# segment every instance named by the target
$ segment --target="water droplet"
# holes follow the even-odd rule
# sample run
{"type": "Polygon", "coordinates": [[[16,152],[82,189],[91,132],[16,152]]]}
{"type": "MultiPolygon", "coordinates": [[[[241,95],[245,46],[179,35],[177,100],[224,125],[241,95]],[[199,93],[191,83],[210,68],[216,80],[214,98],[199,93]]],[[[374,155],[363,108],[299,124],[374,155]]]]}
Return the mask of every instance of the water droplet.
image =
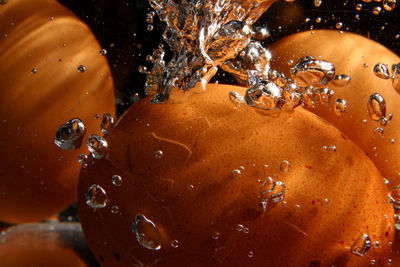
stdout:
{"type": "Polygon", "coordinates": [[[342,99],[338,98],[340,99],[336,99],[335,102],[334,110],[336,115],[340,116],[344,114],[346,112],[347,104],[346,100],[342,99]]]}
{"type": "Polygon", "coordinates": [[[111,213],[113,214],[117,214],[119,211],[119,207],[117,206],[112,206],[111,209],[111,213]]]}
{"type": "Polygon", "coordinates": [[[392,72],[392,85],[395,90],[399,93],[400,93],[400,63],[396,64],[393,64],[391,68],[392,72]]]}
{"type": "Polygon", "coordinates": [[[337,22],[336,25],[336,29],[341,29],[343,27],[343,23],[341,22],[337,22]]]}
{"type": "Polygon", "coordinates": [[[171,244],[171,247],[176,248],[180,247],[179,246],[179,241],[177,240],[172,240],[170,244],[171,244]]]}
{"type": "Polygon", "coordinates": [[[285,196],[286,187],[284,183],[280,181],[276,182],[270,177],[268,177],[263,183],[260,188],[259,197],[262,208],[264,212],[271,208],[277,203],[283,201],[285,196]]]}
{"type": "Polygon", "coordinates": [[[364,63],[363,66],[364,68],[368,68],[369,64],[368,63],[364,63]]]}
{"type": "Polygon", "coordinates": [[[108,151],[108,143],[105,138],[102,137],[98,135],[91,135],[87,140],[86,144],[92,156],[96,159],[100,159],[105,156],[108,151]]]}
{"type": "Polygon", "coordinates": [[[243,233],[248,234],[249,232],[249,228],[245,227],[243,230],[243,233]]]}
{"type": "Polygon", "coordinates": [[[320,23],[321,21],[321,17],[317,17],[315,20],[316,23],[320,23]]]}
{"type": "Polygon", "coordinates": [[[251,251],[248,252],[248,257],[251,258],[254,256],[254,253],[251,251]]]}
{"type": "Polygon", "coordinates": [[[374,10],[372,11],[374,15],[379,15],[380,14],[382,9],[380,8],[382,7],[376,6],[372,9],[374,10]]]}
{"type": "Polygon", "coordinates": [[[132,225],[132,232],[135,233],[137,240],[141,246],[142,246],[150,250],[160,250],[161,248],[161,235],[155,224],[150,220],[145,217],[145,216],[141,214],[137,214],[134,219],[134,221],[132,225]]]}
{"type": "Polygon", "coordinates": [[[363,5],[361,4],[357,4],[356,6],[356,10],[361,11],[363,7],[363,5]]]}
{"type": "Polygon", "coordinates": [[[147,28],[148,31],[152,31],[154,27],[153,26],[152,24],[148,24],[146,28],[147,28]]]}
{"type": "Polygon", "coordinates": [[[235,179],[241,178],[240,177],[242,173],[241,174],[241,170],[238,169],[234,169],[232,172],[232,177],[235,179]]]}
{"type": "Polygon", "coordinates": [[[37,73],[37,69],[35,68],[34,67],[31,71],[32,74],[36,74],[37,73]]]}
{"type": "Polygon", "coordinates": [[[63,150],[74,150],[81,147],[82,142],[83,138],[86,132],[86,128],[82,121],[78,118],[74,118],[60,126],[56,134],[55,140],[55,144],[63,150]]]}
{"type": "Polygon", "coordinates": [[[229,97],[230,101],[236,105],[236,106],[240,106],[240,105],[245,103],[245,101],[243,97],[244,96],[242,96],[238,93],[234,91],[230,91],[229,93],[229,97]]]}
{"type": "Polygon", "coordinates": [[[322,200],[321,203],[322,206],[327,207],[329,206],[329,200],[326,198],[322,200]]]}
{"type": "Polygon", "coordinates": [[[84,73],[86,71],[86,67],[83,65],[79,65],[77,69],[78,72],[80,73],[84,73]]]}
{"type": "Polygon", "coordinates": [[[118,187],[122,185],[122,177],[119,175],[116,174],[111,177],[112,184],[118,187]]]}
{"type": "Polygon", "coordinates": [[[288,173],[290,169],[290,162],[286,160],[283,160],[280,164],[280,171],[286,173],[288,173]]]}
{"type": "Polygon", "coordinates": [[[371,241],[369,235],[365,234],[363,234],[357,238],[351,247],[351,253],[356,254],[354,255],[360,256],[362,257],[366,255],[371,246],[371,241]]]}
{"type": "Polygon", "coordinates": [[[390,141],[393,145],[395,143],[395,139],[391,139],[392,140],[390,141]]]}
{"type": "Polygon", "coordinates": [[[384,98],[380,94],[376,93],[373,93],[369,98],[367,108],[368,106],[368,111],[371,118],[372,119],[376,121],[377,121],[381,118],[386,116],[386,106],[384,98]]]}
{"type": "Polygon", "coordinates": [[[317,60],[310,56],[305,56],[300,58],[296,64],[291,68],[291,72],[292,78],[296,83],[297,85],[302,86],[325,85],[334,78],[335,74],[335,69],[332,63],[325,61],[321,60],[317,60]]]}
{"type": "Polygon", "coordinates": [[[390,77],[389,70],[387,65],[382,63],[378,63],[374,66],[373,70],[374,74],[378,77],[382,79],[389,79],[390,77]]]}
{"type": "Polygon", "coordinates": [[[105,190],[100,186],[95,184],[93,184],[87,191],[85,195],[86,203],[88,205],[92,208],[96,209],[100,208],[104,208],[107,204],[109,200],[105,190]]]}
{"type": "Polygon", "coordinates": [[[396,4],[396,0],[383,0],[383,8],[387,11],[391,11],[395,9],[396,4]]]}
{"type": "Polygon", "coordinates": [[[163,157],[163,152],[160,150],[158,150],[154,152],[154,157],[158,159],[159,159],[163,157]]]}
{"type": "Polygon", "coordinates": [[[107,135],[114,124],[114,118],[111,114],[107,113],[106,112],[103,116],[100,126],[101,126],[101,130],[103,134],[107,135]]]}
{"type": "Polygon", "coordinates": [[[107,50],[103,48],[103,49],[100,50],[99,53],[101,56],[105,56],[107,54],[107,50]]]}
{"type": "Polygon", "coordinates": [[[342,86],[346,86],[351,80],[351,77],[345,74],[341,74],[339,75],[335,75],[335,76],[332,82],[334,85],[342,87],[342,86]]]}
{"type": "Polygon", "coordinates": [[[374,248],[378,248],[380,246],[380,242],[379,241],[375,241],[374,243],[373,241],[373,246],[374,248]]]}

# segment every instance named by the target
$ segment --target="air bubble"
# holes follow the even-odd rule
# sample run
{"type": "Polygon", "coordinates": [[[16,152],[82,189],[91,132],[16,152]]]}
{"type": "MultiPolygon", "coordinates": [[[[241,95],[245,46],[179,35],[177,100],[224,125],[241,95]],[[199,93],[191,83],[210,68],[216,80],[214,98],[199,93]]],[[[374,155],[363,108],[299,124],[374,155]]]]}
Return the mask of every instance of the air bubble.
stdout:
{"type": "Polygon", "coordinates": [[[83,168],[87,167],[88,159],[87,155],[82,153],[83,154],[79,154],[78,157],[78,161],[82,166],[83,168]]]}
{"type": "Polygon", "coordinates": [[[158,150],[154,152],[154,157],[158,159],[162,158],[163,156],[163,151],[159,150],[158,150]]]}
{"type": "Polygon", "coordinates": [[[270,82],[266,84],[259,84],[251,88],[246,91],[245,100],[248,105],[257,108],[264,110],[280,110],[283,105],[285,100],[282,96],[282,89],[274,83],[270,82]]]}
{"type": "Polygon", "coordinates": [[[100,186],[95,184],[93,184],[87,191],[85,195],[86,203],[86,204],[92,208],[97,209],[106,207],[107,204],[109,200],[105,190],[100,186]]]}
{"type": "Polygon", "coordinates": [[[100,159],[105,156],[108,151],[108,143],[105,138],[102,137],[98,135],[91,135],[87,140],[86,144],[92,156],[96,159],[100,159]]]}
{"type": "Polygon", "coordinates": [[[107,113],[106,112],[103,116],[100,126],[101,126],[101,130],[103,134],[107,135],[114,124],[114,118],[111,114],[107,113]]]}
{"type": "Polygon", "coordinates": [[[336,146],[332,145],[328,147],[328,150],[332,152],[336,152],[337,149],[336,146]]]}
{"type": "Polygon", "coordinates": [[[380,14],[382,9],[380,8],[382,7],[377,6],[375,7],[374,7],[372,12],[373,12],[374,15],[379,15],[380,14]]]}
{"type": "Polygon", "coordinates": [[[283,201],[285,196],[286,187],[284,183],[280,181],[275,182],[271,177],[268,177],[263,183],[261,186],[259,196],[260,201],[263,211],[265,212],[269,209],[273,207],[276,203],[283,201]]]}
{"type": "Polygon", "coordinates": [[[374,66],[373,70],[374,74],[379,78],[384,79],[389,79],[390,77],[389,70],[387,65],[382,63],[378,63],[374,66]]]}
{"type": "Polygon", "coordinates": [[[391,204],[393,204],[393,207],[396,209],[400,209],[400,186],[395,186],[391,191],[388,197],[390,199],[388,199],[391,204]]]}
{"type": "Polygon", "coordinates": [[[377,93],[373,93],[369,98],[367,107],[371,119],[376,121],[380,121],[378,120],[386,116],[386,104],[384,99],[381,95],[377,93]]]}
{"type": "Polygon", "coordinates": [[[80,73],[84,73],[86,71],[86,67],[84,65],[80,65],[77,67],[77,71],[80,73]]]}
{"type": "Polygon", "coordinates": [[[290,162],[286,160],[283,160],[280,164],[280,171],[284,173],[288,173],[290,169],[290,162]]]}
{"type": "Polygon", "coordinates": [[[393,64],[391,68],[392,72],[392,85],[395,90],[399,93],[400,93],[400,63],[396,64],[393,64]]]}
{"type": "Polygon", "coordinates": [[[325,106],[330,106],[331,97],[334,95],[334,91],[327,88],[319,88],[316,93],[316,98],[318,101],[320,103],[325,106]]]}
{"type": "Polygon", "coordinates": [[[122,184],[122,177],[119,175],[116,174],[111,177],[111,181],[114,186],[120,187],[122,184]]]}
{"type": "Polygon", "coordinates": [[[145,216],[141,214],[137,214],[134,219],[132,226],[132,231],[136,236],[138,243],[145,248],[149,249],[150,250],[160,250],[161,248],[161,235],[155,224],[150,220],[145,217],[145,216]]]}
{"type": "Polygon", "coordinates": [[[32,74],[36,74],[37,73],[37,69],[35,68],[34,67],[31,71],[32,74]]]}
{"type": "Polygon", "coordinates": [[[341,22],[337,22],[336,25],[336,29],[341,29],[343,27],[343,23],[341,22]]]}
{"type": "Polygon", "coordinates": [[[357,4],[356,6],[356,10],[361,11],[363,7],[363,5],[361,4],[357,4]]]}
{"type": "Polygon", "coordinates": [[[242,224],[238,224],[236,227],[236,229],[238,232],[242,232],[244,230],[244,226],[242,224]]]}
{"type": "Polygon", "coordinates": [[[333,84],[340,87],[345,86],[350,83],[351,79],[351,77],[345,74],[341,74],[339,75],[335,75],[335,76],[332,82],[333,84]]]}
{"type": "Polygon", "coordinates": [[[251,258],[254,256],[254,253],[251,251],[248,252],[248,257],[251,258]]]}
{"type": "Polygon", "coordinates": [[[117,214],[119,211],[119,207],[117,206],[112,206],[111,209],[111,213],[113,214],[117,214]]]}
{"type": "Polygon", "coordinates": [[[78,118],[74,118],[60,126],[56,134],[55,140],[55,144],[63,150],[74,150],[81,147],[82,141],[84,136],[86,132],[86,128],[82,121],[78,118]]]}
{"type": "Polygon", "coordinates": [[[334,78],[335,74],[335,69],[332,63],[325,61],[321,60],[317,60],[310,56],[305,56],[300,58],[296,64],[291,68],[291,72],[292,78],[299,86],[320,85],[325,85],[334,78]]]}
{"type": "Polygon", "coordinates": [[[351,253],[356,254],[354,255],[360,256],[362,257],[366,255],[371,246],[371,241],[369,235],[365,234],[363,234],[357,238],[351,247],[351,253]]]}
{"type": "Polygon", "coordinates": [[[245,103],[245,101],[243,97],[244,96],[242,96],[238,93],[234,91],[230,91],[229,93],[229,97],[230,101],[236,105],[236,106],[240,106],[240,105],[245,103]]]}
{"type": "Polygon", "coordinates": [[[253,30],[252,37],[256,40],[260,40],[258,41],[264,40],[270,36],[270,34],[267,28],[268,27],[264,27],[256,26],[258,27],[254,27],[253,30]]]}
{"type": "Polygon", "coordinates": [[[99,53],[101,56],[105,56],[107,54],[107,50],[103,48],[103,49],[100,50],[99,53]]]}
{"type": "Polygon", "coordinates": [[[346,100],[342,99],[341,100],[340,98],[335,100],[334,110],[335,114],[339,116],[343,115],[346,111],[347,107],[347,103],[346,100]]]}
{"type": "Polygon", "coordinates": [[[383,8],[387,11],[393,11],[395,9],[396,5],[396,0],[383,0],[383,8]]]}
{"type": "Polygon", "coordinates": [[[148,24],[146,28],[147,28],[148,31],[152,31],[154,27],[153,26],[152,24],[148,24]]]}
{"type": "Polygon", "coordinates": [[[241,174],[241,170],[238,169],[234,169],[232,172],[232,177],[235,179],[241,178],[240,177],[242,173],[241,174]]]}
{"type": "Polygon", "coordinates": [[[314,6],[316,7],[320,7],[322,4],[322,0],[314,0],[314,6]]]}
{"type": "Polygon", "coordinates": [[[179,246],[179,241],[177,240],[172,240],[171,243],[170,242],[172,248],[178,248],[179,246]]]}

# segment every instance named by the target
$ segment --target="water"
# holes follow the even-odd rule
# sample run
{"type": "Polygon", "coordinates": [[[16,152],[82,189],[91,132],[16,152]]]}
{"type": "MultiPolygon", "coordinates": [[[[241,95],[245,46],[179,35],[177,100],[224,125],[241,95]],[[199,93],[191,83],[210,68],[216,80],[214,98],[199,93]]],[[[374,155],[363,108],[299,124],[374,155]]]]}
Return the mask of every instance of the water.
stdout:
{"type": "Polygon", "coordinates": [[[378,77],[382,79],[389,79],[390,77],[389,70],[387,65],[382,63],[378,63],[374,66],[373,70],[374,74],[378,77]]]}
{"type": "Polygon", "coordinates": [[[367,252],[368,252],[371,246],[371,241],[369,235],[365,234],[363,234],[357,238],[351,247],[351,253],[361,257],[365,256],[367,252]]]}
{"type": "Polygon", "coordinates": [[[105,138],[98,135],[91,135],[87,140],[86,144],[92,156],[96,159],[100,159],[104,157],[107,154],[108,150],[108,143],[105,138]]]}
{"type": "Polygon", "coordinates": [[[391,68],[392,72],[392,85],[395,90],[399,93],[400,93],[400,63],[396,64],[393,64],[391,68]]]}
{"type": "Polygon", "coordinates": [[[317,60],[310,56],[305,56],[300,58],[296,64],[291,69],[292,78],[296,83],[297,85],[302,86],[307,86],[311,85],[312,86],[325,85],[335,77],[335,68],[332,63],[322,60],[317,60]]]}
{"type": "Polygon", "coordinates": [[[121,176],[116,174],[111,177],[111,181],[114,186],[119,187],[121,186],[123,181],[121,176]]]}
{"type": "Polygon", "coordinates": [[[86,128],[83,122],[79,118],[74,118],[60,126],[56,134],[55,141],[54,139],[55,144],[63,150],[74,150],[81,147],[84,135],[86,134],[86,128]]]}
{"type": "Polygon", "coordinates": [[[92,208],[96,209],[100,209],[106,207],[106,206],[109,201],[106,191],[100,186],[99,185],[93,184],[94,185],[90,186],[85,195],[86,203],[88,205],[92,208]]]}
{"type": "Polygon", "coordinates": [[[160,250],[161,248],[161,235],[155,224],[150,220],[143,215],[141,214],[137,214],[134,219],[132,226],[132,231],[136,236],[136,238],[139,244],[144,247],[150,250],[160,250]]]}
{"type": "Polygon", "coordinates": [[[102,120],[100,125],[102,133],[106,135],[108,134],[111,129],[114,125],[115,124],[115,120],[113,116],[111,114],[107,113],[106,112],[103,116],[102,120]]]}
{"type": "Polygon", "coordinates": [[[259,195],[259,199],[262,207],[262,210],[265,212],[271,208],[277,203],[283,201],[285,196],[286,188],[285,184],[279,181],[275,182],[271,177],[268,177],[263,183],[261,186],[259,195]]]}
{"type": "Polygon", "coordinates": [[[153,52],[154,63],[146,78],[145,89],[147,95],[152,95],[152,103],[158,103],[167,99],[173,87],[177,87],[185,91],[190,90],[200,81],[204,86],[217,71],[218,67],[228,60],[234,58],[250,43],[252,34],[251,26],[275,0],[269,0],[255,1],[247,0],[239,2],[232,0],[204,1],[197,0],[193,1],[182,0],[178,2],[171,0],[149,0],[150,4],[166,27],[162,38],[172,52],[172,57],[167,63],[165,57],[165,50],[162,45],[153,52]]]}
{"type": "Polygon", "coordinates": [[[373,93],[369,98],[367,106],[370,117],[372,120],[377,121],[386,116],[386,104],[384,99],[383,96],[378,93],[373,93]]]}

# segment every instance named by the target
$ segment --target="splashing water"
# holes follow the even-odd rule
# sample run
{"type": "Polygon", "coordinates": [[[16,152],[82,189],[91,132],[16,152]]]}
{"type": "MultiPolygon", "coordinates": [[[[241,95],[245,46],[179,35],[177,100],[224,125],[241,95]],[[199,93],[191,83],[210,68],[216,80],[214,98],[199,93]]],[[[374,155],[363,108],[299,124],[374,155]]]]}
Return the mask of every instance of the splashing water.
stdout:
{"type": "Polygon", "coordinates": [[[222,65],[225,61],[235,58],[250,42],[252,34],[251,25],[277,0],[245,0],[241,1],[233,0],[197,0],[191,1],[183,0],[179,3],[172,0],[149,0],[150,4],[159,16],[160,20],[166,23],[166,28],[163,34],[163,38],[173,53],[172,59],[166,64],[164,47],[160,45],[153,53],[154,63],[152,70],[148,72],[145,87],[146,94],[152,95],[151,103],[158,103],[167,99],[173,87],[177,87],[185,91],[190,90],[200,81],[205,85],[217,71],[217,67],[222,65]]]}

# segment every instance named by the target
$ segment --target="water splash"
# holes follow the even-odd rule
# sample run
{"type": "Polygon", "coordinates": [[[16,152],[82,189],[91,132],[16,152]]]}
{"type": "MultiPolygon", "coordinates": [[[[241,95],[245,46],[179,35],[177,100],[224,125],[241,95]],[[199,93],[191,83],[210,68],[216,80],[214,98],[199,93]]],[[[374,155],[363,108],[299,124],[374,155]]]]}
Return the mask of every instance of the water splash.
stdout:
{"type": "Polygon", "coordinates": [[[149,0],[150,4],[159,16],[160,20],[166,23],[166,28],[163,34],[163,39],[168,45],[173,54],[171,60],[167,63],[165,59],[165,48],[161,45],[153,52],[154,64],[152,70],[148,72],[145,85],[146,94],[152,96],[151,103],[158,103],[167,99],[173,87],[177,87],[185,91],[190,90],[200,81],[204,86],[217,71],[217,67],[221,65],[228,60],[236,57],[250,42],[252,34],[251,25],[277,0],[244,0],[240,1],[234,0],[196,0],[192,1],[182,0],[178,3],[172,0],[149,0]]]}

